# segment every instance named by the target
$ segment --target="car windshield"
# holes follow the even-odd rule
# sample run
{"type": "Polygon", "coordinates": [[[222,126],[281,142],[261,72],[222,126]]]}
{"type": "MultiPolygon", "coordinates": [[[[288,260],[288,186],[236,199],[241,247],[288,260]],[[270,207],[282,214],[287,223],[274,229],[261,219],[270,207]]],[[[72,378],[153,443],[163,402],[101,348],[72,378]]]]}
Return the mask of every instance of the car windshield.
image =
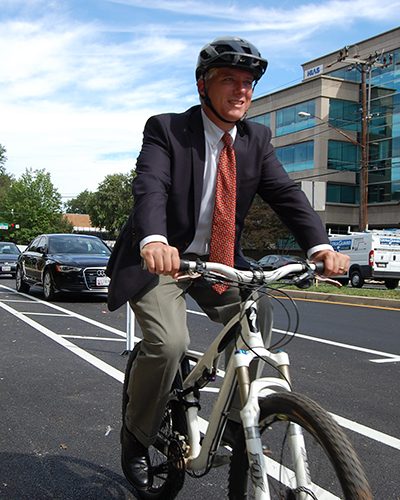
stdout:
{"type": "Polygon", "coordinates": [[[95,238],[74,237],[66,236],[65,237],[49,238],[49,253],[63,253],[79,254],[102,255],[109,255],[110,251],[106,245],[102,241],[95,238]]]}
{"type": "Polygon", "coordinates": [[[17,246],[13,243],[0,243],[0,254],[13,254],[13,255],[21,253],[17,246]]]}

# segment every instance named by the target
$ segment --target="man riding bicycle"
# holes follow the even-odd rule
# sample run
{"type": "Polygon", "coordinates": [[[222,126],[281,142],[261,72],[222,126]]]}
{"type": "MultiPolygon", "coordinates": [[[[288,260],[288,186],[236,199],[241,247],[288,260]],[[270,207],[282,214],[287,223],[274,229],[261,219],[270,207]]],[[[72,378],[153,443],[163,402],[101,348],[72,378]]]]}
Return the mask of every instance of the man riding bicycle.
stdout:
{"type": "MultiPolygon", "coordinates": [[[[121,433],[123,471],[130,483],[139,490],[151,488],[152,478],[147,449],[155,440],[175,374],[189,344],[189,335],[186,323],[186,293],[193,297],[202,309],[212,320],[225,324],[238,312],[241,302],[240,290],[234,287],[196,287],[191,281],[175,284],[181,258],[211,260],[242,268],[249,266],[242,253],[240,242],[246,216],[256,194],[263,198],[292,232],[303,251],[314,261],[324,261],[326,276],[342,274],[348,269],[348,257],[333,251],[321,221],[298,186],[290,179],[275,155],[269,128],[246,120],[245,115],[250,106],[254,86],[266,71],[267,63],[255,46],[243,39],[229,36],[216,39],[201,50],[196,69],[196,80],[201,103],[180,114],[167,114],[150,117],[145,127],[142,148],[137,161],[136,176],[132,187],[134,198],[133,209],[119,237],[110,259],[107,272],[111,278],[108,300],[110,310],[115,310],[128,300],[144,335],[140,353],[132,369],[127,391],[129,398],[121,433]],[[141,268],[141,258],[146,261],[147,271],[141,268]]],[[[272,321],[272,308],[267,298],[263,298],[261,324],[264,340],[268,344],[272,321]]]]}

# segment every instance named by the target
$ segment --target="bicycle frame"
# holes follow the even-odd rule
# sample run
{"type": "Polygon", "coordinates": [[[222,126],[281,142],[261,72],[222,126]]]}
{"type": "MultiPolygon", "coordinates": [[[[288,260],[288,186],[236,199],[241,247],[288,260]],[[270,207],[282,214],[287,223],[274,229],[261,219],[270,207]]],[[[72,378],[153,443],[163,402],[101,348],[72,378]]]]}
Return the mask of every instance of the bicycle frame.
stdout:
{"type": "MultiPolygon", "coordinates": [[[[242,402],[241,418],[245,432],[246,445],[256,500],[270,500],[267,472],[271,467],[270,460],[265,458],[259,431],[259,398],[278,391],[290,391],[289,358],[285,352],[272,353],[264,347],[262,336],[258,326],[256,300],[250,299],[244,305],[245,309],[236,315],[222,330],[203,356],[196,357],[197,363],[183,382],[183,391],[189,392],[185,397],[188,428],[189,450],[186,460],[186,469],[194,471],[204,470],[207,466],[210,458],[215,455],[225,426],[230,405],[237,386],[239,386],[242,402]],[[207,384],[216,374],[220,357],[224,351],[222,347],[226,336],[239,322],[245,343],[240,336],[237,341],[238,349],[229,361],[218,397],[213,409],[202,444],[200,444],[200,433],[196,392],[207,384]],[[258,378],[262,369],[260,365],[256,378],[251,383],[249,377],[249,368],[251,361],[257,356],[265,358],[271,364],[276,367],[280,375],[275,377],[258,378]]],[[[301,428],[294,424],[290,424],[289,439],[297,475],[300,480],[296,487],[305,486],[310,489],[306,453],[301,428]]]]}

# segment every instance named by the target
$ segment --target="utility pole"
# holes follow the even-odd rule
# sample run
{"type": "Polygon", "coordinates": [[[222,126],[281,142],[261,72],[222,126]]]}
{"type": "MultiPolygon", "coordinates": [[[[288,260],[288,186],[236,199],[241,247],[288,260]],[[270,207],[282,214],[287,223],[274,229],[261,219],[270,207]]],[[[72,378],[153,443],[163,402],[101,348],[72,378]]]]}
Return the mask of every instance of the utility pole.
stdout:
{"type": "Polygon", "coordinates": [[[373,68],[383,68],[389,66],[393,59],[392,54],[383,57],[383,49],[381,53],[376,52],[363,59],[358,55],[349,58],[349,47],[345,46],[338,54],[337,61],[327,66],[330,67],[337,62],[350,63],[349,70],[354,68],[361,72],[361,141],[360,143],[361,155],[359,181],[359,195],[360,199],[359,222],[359,231],[366,231],[368,224],[367,208],[368,202],[368,174],[369,152],[369,124],[371,117],[370,111],[371,93],[371,76],[373,68]],[[369,76],[369,91],[367,100],[367,73],[369,76]]]}

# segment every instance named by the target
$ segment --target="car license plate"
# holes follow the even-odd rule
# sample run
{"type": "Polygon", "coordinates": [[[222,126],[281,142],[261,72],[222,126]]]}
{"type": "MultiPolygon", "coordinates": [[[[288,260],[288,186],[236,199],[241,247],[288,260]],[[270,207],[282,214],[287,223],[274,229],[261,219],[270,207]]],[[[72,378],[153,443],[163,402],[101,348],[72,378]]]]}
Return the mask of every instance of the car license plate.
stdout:
{"type": "Polygon", "coordinates": [[[4,272],[7,272],[11,271],[11,266],[2,266],[1,270],[4,272]]]}
{"type": "Polygon", "coordinates": [[[97,277],[96,280],[96,285],[100,287],[108,287],[110,282],[110,278],[108,277],[97,277]]]}
{"type": "Polygon", "coordinates": [[[387,264],[385,263],[377,263],[377,267],[382,268],[386,268],[387,266],[387,264]]]}

